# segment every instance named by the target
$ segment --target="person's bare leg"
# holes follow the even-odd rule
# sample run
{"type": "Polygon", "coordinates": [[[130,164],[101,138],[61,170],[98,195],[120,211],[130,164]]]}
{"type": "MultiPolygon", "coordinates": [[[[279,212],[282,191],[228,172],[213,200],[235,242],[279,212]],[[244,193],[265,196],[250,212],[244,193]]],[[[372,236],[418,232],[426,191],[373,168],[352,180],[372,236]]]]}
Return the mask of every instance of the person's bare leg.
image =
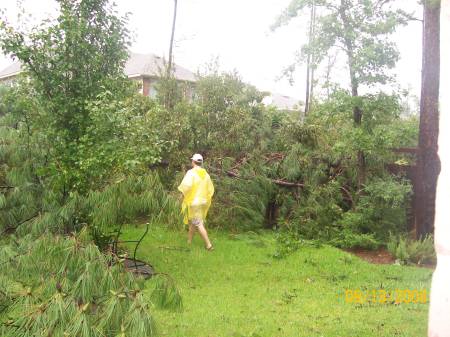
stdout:
{"type": "Polygon", "coordinates": [[[204,241],[207,249],[209,249],[212,245],[210,241],[206,230],[202,222],[201,224],[197,226],[199,233],[204,241]]]}
{"type": "Polygon", "coordinates": [[[189,224],[188,241],[189,246],[192,242],[194,233],[195,233],[195,225],[191,223],[189,224]]]}

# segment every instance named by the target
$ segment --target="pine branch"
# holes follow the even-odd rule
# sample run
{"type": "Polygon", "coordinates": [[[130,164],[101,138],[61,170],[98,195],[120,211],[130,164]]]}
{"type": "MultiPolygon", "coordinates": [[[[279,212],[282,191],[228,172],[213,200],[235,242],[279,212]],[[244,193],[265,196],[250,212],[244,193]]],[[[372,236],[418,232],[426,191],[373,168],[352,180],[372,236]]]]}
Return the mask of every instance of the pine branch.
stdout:
{"type": "MultiPolygon", "coordinates": [[[[25,250],[23,254],[18,254],[2,263],[2,283],[8,287],[0,291],[7,299],[7,307],[3,309],[9,320],[1,323],[8,336],[18,334],[30,336],[39,336],[52,331],[57,335],[62,331],[66,331],[71,335],[78,336],[80,331],[98,331],[100,335],[114,335],[122,329],[127,335],[141,337],[154,335],[154,326],[139,284],[131,273],[126,273],[121,263],[109,265],[110,257],[105,256],[93,244],[85,244],[76,237],[67,238],[50,236],[44,236],[35,240],[21,239],[18,248],[7,246],[0,247],[0,255],[11,255],[11,250],[16,251],[25,250]],[[10,263],[20,256],[24,256],[15,263],[10,263]],[[17,292],[19,283],[22,290],[17,292]],[[16,297],[11,297],[10,293],[16,297]],[[45,278],[46,282],[41,281],[45,278]]],[[[182,303],[172,280],[168,280],[170,287],[166,289],[164,283],[160,288],[165,303],[182,303]]]]}
{"type": "MultiPolygon", "coordinates": [[[[302,187],[306,186],[303,183],[291,182],[279,179],[270,179],[268,180],[277,185],[285,187],[302,187]]],[[[246,180],[250,180],[254,178],[244,177],[240,176],[239,173],[234,172],[230,170],[225,172],[220,169],[210,167],[210,170],[214,172],[219,174],[223,174],[224,173],[230,177],[246,180]]]]}
{"type": "Polygon", "coordinates": [[[24,220],[15,226],[9,226],[4,229],[0,234],[0,236],[2,236],[8,232],[15,232],[20,226],[33,219],[37,217],[42,213],[39,212],[34,215],[24,220]]]}
{"type": "Polygon", "coordinates": [[[354,207],[354,202],[350,192],[343,186],[340,187],[340,188],[344,193],[347,197],[348,201],[350,201],[352,210],[354,207]]]}

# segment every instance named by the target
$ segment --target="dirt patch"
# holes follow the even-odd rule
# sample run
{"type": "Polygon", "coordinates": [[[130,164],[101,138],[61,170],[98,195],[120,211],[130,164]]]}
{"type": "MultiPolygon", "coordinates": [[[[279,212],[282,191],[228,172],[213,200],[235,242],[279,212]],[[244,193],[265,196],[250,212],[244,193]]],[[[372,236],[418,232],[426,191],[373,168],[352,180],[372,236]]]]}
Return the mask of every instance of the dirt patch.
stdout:
{"type": "MultiPolygon", "coordinates": [[[[370,250],[359,248],[355,248],[351,249],[345,249],[343,250],[359,257],[364,260],[370,263],[377,264],[394,264],[396,260],[394,256],[387,251],[386,249],[382,248],[375,250],[370,250]]],[[[411,263],[407,265],[409,265],[418,267],[431,269],[435,269],[436,265],[435,263],[427,263],[417,264],[411,263]]]]}
{"type": "Polygon", "coordinates": [[[367,261],[374,264],[392,264],[395,262],[395,258],[385,249],[370,250],[358,248],[355,248],[351,249],[346,249],[344,250],[359,257],[366,261],[367,261]]]}

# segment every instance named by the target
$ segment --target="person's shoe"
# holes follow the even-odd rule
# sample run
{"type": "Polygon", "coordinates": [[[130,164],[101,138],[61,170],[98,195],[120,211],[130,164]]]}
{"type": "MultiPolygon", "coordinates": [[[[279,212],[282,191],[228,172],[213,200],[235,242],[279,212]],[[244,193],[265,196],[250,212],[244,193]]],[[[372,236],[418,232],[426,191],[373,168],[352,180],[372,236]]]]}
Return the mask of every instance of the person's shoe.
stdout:
{"type": "Polygon", "coordinates": [[[210,247],[206,247],[206,250],[209,251],[213,251],[214,249],[213,245],[208,246],[210,247]]]}

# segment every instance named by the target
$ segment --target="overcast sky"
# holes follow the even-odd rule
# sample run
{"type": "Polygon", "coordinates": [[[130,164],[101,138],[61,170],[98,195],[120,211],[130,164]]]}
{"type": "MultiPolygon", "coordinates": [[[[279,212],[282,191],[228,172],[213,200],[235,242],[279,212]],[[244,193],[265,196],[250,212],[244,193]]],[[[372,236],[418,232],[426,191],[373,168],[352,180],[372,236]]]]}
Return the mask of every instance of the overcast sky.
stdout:
{"type": "MultiPolygon", "coordinates": [[[[304,100],[304,66],[300,67],[294,78],[295,82],[292,87],[287,80],[278,80],[283,68],[292,63],[295,51],[306,41],[307,29],[307,20],[298,20],[274,32],[270,32],[269,27],[280,12],[289,4],[290,0],[179,0],[174,54],[175,62],[194,71],[215,57],[219,57],[221,67],[225,70],[237,69],[245,81],[255,85],[260,89],[289,95],[304,100]]],[[[146,53],[150,52],[162,56],[167,56],[168,52],[173,6],[173,0],[116,0],[120,13],[130,12],[130,29],[134,32],[135,38],[131,51],[146,53]]],[[[412,93],[418,96],[420,85],[421,57],[421,23],[415,20],[408,27],[400,28],[394,37],[401,51],[401,58],[395,70],[402,88],[411,88],[412,93]]],[[[23,6],[37,20],[56,12],[56,4],[54,0],[22,0],[23,6]]],[[[17,15],[16,0],[1,0],[0,8],[5,8],[11,21],[17,15]]],[[[405,9],[417,11],[417,17],[422,17],[416,0],[397,0],[405,9]]],[[[0,69],[12,62],[0,55],[0,69]]],[[[336,73],[342,73],[342,69],[336,69],[336,73]]]]}

